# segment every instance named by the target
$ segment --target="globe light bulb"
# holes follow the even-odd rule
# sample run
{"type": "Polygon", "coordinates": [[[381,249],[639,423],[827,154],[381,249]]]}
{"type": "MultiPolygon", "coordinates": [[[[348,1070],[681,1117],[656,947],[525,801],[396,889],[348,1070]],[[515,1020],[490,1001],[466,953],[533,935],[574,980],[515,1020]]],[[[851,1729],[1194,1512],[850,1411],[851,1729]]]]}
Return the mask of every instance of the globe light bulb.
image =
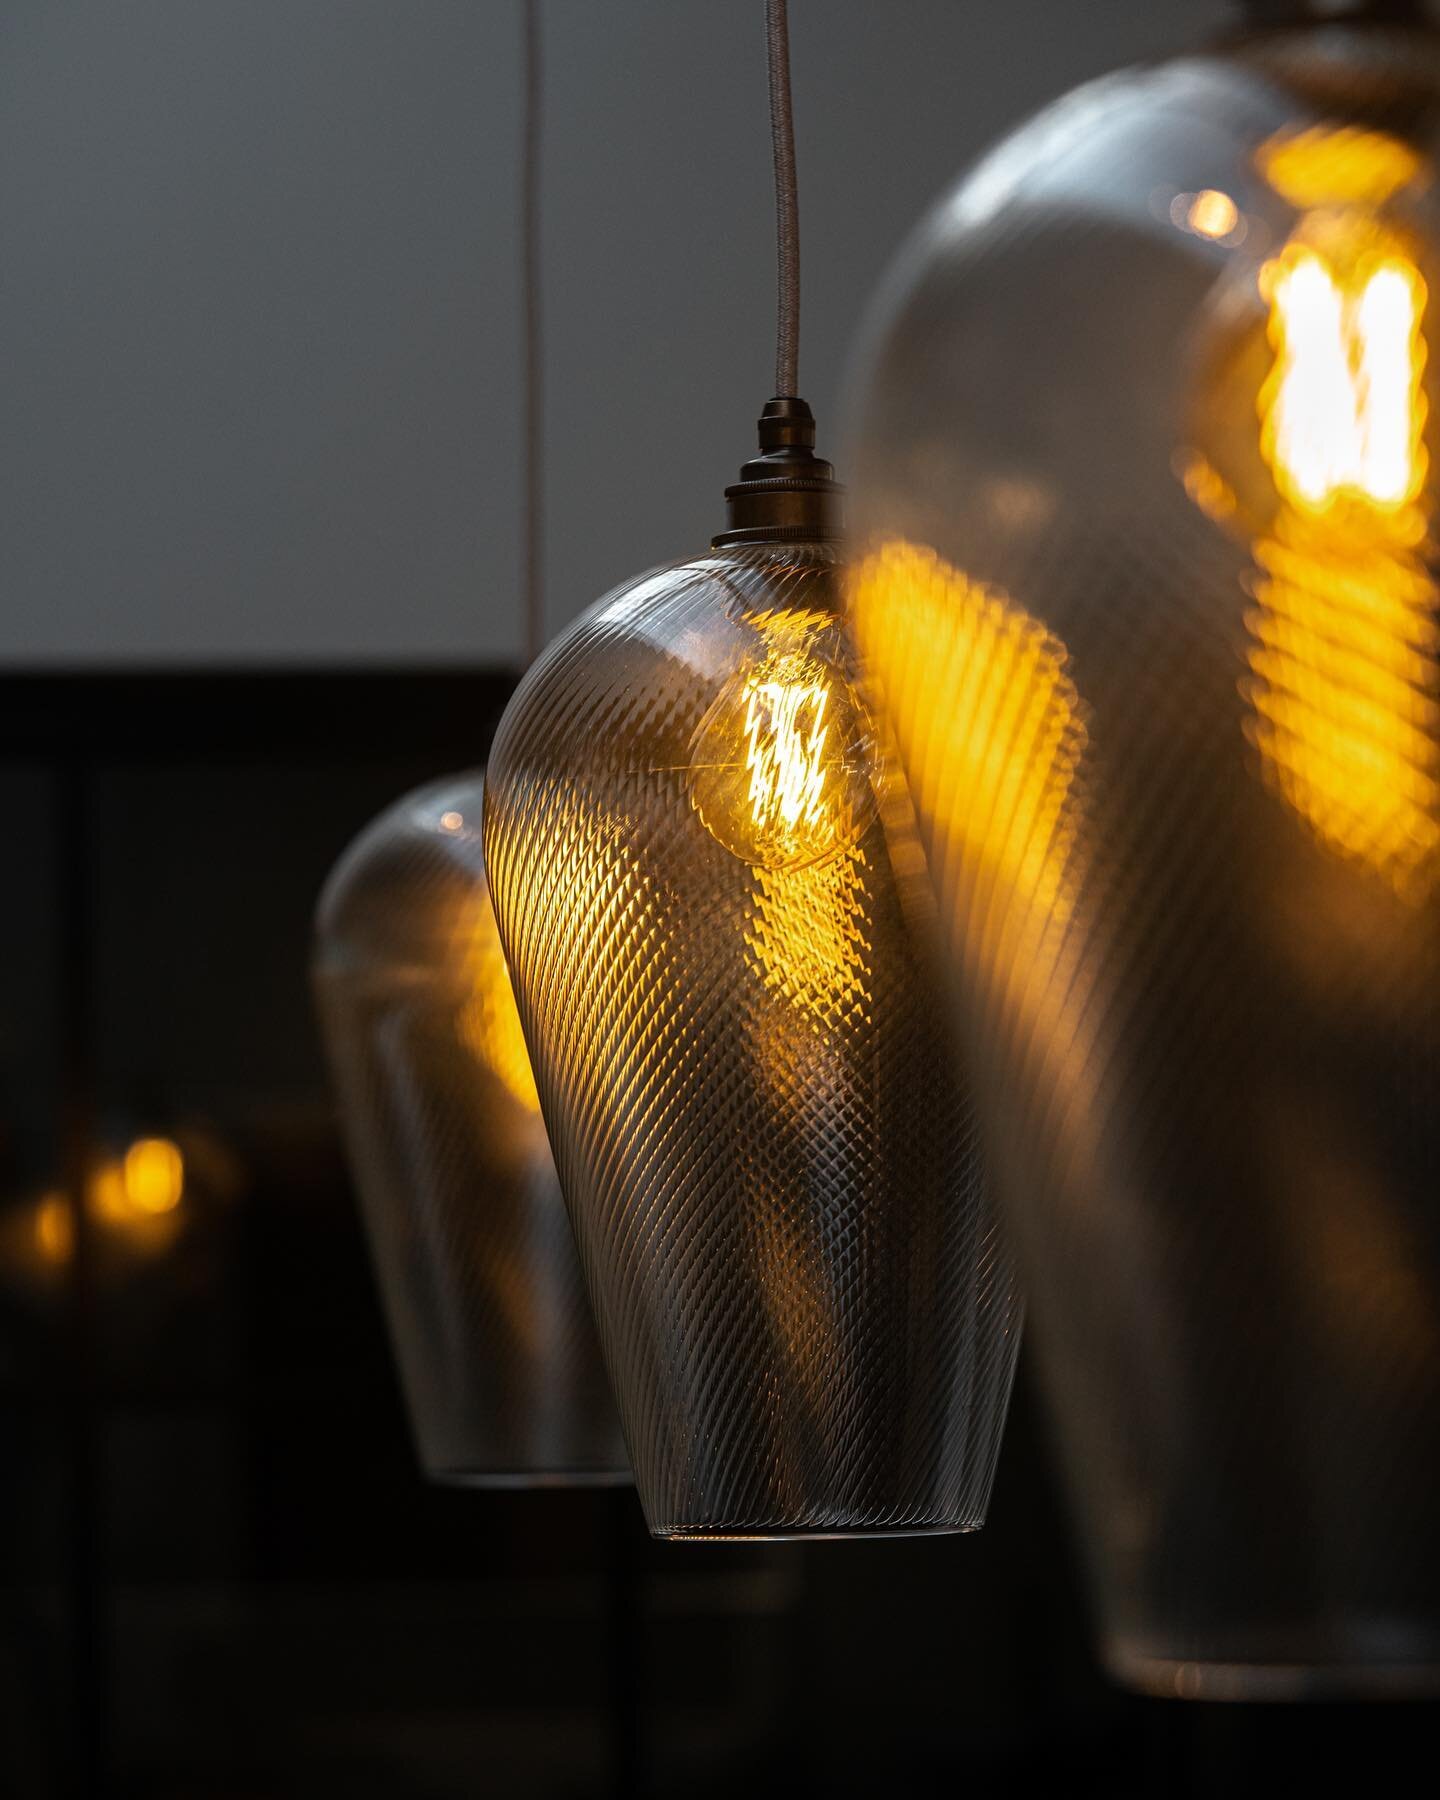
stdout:
{"type": "Polygon", "coordinates": [[[758,642],[755,658],[729,678],[697,730],[690,766],[692,799],[700,817],[716,840],[747,862],[774,869],[802,867],[831,856],[861,835],[875,813],[874,792],[879,773],[873,757],[873,733],[859,698],[840,663],[840,625],[833,615],[783,609],[752,621],[758,642]]]}
{"type": "Polygon", "coordinates": [[[1423,483],[1422,408],[1419,381],[1423,344],[1418,327],[1424,305],[1425,287],[1412,263],[1398,254],[1348,260],[1349,267],[1303,243],[1296,243],[1265,270],[1276,356],[1274,380],[1262,397],[1265,450],[1281,491],[1291,504],[1314,516],[1348,498],[1385,512],[1413,499],[1423,483]]]}
{"type": "Polygon", "coordinates": [[[1313,524],[1325,524],[1328,543],[1415,544],[1426,522],[1416,507],[1428,474],[1425,389],[1427,286],[1419,266],[1424,249],[1407,217],[1429,179],[1413,149],[1385,133],[1342,126],[1282,130],[1256,148],[1253,162],[1270,200],[1283,202],[1280,243],[1238,258],[1221,290],[1231,301],[1202,340],[1194,438],[1184,471],[1198,505],[1248,535],[1268,527],[1282,508],[1313,524]]]}
{"type": "Polygon", "coordinates": [[[1260,758],[1261,775],[1328,848],[1364,863],[1402,893],[1416,895],[1440,871],[1440,737],[1420,697],[1435,686],[1435,590],[1424,547],[1431,520],[1425,435],[1428,289],[1420,267],[1424,244],[1407,217],[1427,184],[1427,170],[1412,146],[1380,130],[1343,125],[1283,129],[1257,146],[1253,164],[1267,185],[1294,212],[1283,239],[1254,269],[1239,265],[1232,286],[1254,285],[1245,323],[1215,328],[1188,485],[1197,505],[1245,540],[1253,563],[1246,731],[1260,758]],[[1248,421],[1252,442],[1236,431],[1248,421]]]}

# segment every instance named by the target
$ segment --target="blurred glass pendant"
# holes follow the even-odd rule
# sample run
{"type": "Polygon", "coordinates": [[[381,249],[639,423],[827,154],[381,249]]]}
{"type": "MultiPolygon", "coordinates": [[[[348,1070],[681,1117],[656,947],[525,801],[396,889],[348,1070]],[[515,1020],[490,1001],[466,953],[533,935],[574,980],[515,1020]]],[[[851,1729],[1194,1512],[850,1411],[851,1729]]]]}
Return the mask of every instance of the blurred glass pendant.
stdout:
{"type": "Polygon", "coordinates": [[[319,907],[315,985],[345,1133],[421,1462],[435,1480],[488,1486],[627,1481],[627,1465],[495,927],[481,847],[482,773],[443,779],[406,797],[374,821],[340,859],[319,907]]]}
{"type": "MultiPolygon", "coordinates": [[[[495,925],[482,848],[483,771],[440,781],[400,800],[362,833],[333,871],[320,903],[314,979],[346,1136],[421,1461],[433,1479],[487,1486],[613,1483],[628,1480],[628,1463],[600,1355],[495,925]]],[[[542,109],[542,24],[538,0],[522,5],[521,220],[523,388],[522,620],[529,659],[543,640],[543,439],[540,230],[542,109]]]]}
{"type": "Polygon", "coordinates": [[[495,905],[647,1518],[657,1537],[727,1537],[954,1531],[982,1523],[1016,1355],[1019,1313],[976,1156],[969,1100],[958,1079],[923,947],[905,914],[887,835],[886,771],[839,619],[841,556],[831,467],[813,456],[814,424],[803,400],[776,399],[761,420],[761,452],[729,491],[730,525],[708,552],[626,583],[591,608],[540,660],[515,695],[494,741],[486,789],[486,837],[495,905]]]}
{"type": "Polygon", "coordinates": [[[1257,1695],[1440,1686],[1440,1090],[1440,655],[1435,578],[1440,41],[1415,6],[1255,6],[1251,29],[1213,51],[1112,78],[1061,102],[992,154],[933,215],[910,250],[870,351],[861,420],[860,526],[867,552],[853,583],[854,618],[895,732],[941,907],[952,977],[1094,1573],[1111,1663],[1130,1682],[1165,1693],[1257,1695]]]}

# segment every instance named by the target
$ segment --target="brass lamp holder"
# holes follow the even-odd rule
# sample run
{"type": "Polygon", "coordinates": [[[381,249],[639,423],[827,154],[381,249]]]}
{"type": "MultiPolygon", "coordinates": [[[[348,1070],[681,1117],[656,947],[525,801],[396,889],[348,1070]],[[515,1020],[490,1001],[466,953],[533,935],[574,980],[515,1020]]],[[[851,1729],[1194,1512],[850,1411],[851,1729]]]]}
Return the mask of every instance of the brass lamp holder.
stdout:
{"type": "Polygon", "coordinates": [[[842,537],[841,498],[844,489],[834,480],[833,465],[813,454],[817,427],[810,407],[802,398],[776,396],[767,403],[758,422],[760,455],[742,465],[739,482],[726,488],[727,528],[712,539],[712,547],[797,541],[832,541],[842,537]]]}

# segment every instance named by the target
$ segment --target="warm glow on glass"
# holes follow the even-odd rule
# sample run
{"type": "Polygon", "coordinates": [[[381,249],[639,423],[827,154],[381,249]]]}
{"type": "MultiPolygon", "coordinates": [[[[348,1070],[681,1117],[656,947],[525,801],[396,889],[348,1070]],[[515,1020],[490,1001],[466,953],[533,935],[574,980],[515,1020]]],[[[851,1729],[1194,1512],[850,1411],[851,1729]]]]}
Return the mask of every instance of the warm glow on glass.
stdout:
{"type": "Polygon", "coordinates": [[[953,953],[978,991],[1002,995],[1033,1039],[1057,1046],[1051,1073],[1058,1094],[1054,1124],[1075,1150],[1091,1133],[1095,1073],[1102,1067],[1087,1003],[1096,970],[1078,959],[1075,915],[1086,876],[1082,851],[1083,818],[1079,779],[1088,747],[1085,715],[1062,641],[1004,593],[986,587],[929,549],[891,540],[855,566],[850,585],[852,611],[862,654],[887,702],[932,878],[955,883],[953,953]]]}
{"type": "Polygon", "coordinates": [[[869,727],[849,683],[824,652],[825,641],[837,628],[829,615],[782,612],[758,622],[763,647],[757,661],[730,679],[697,731],[691,765],[693,801],[708,830],[737,856],[766,868],[798,868],[830,856],[855,839],[874,814],[869,727]]]}
{"type": "Polygon", "coordinates": [[[1005,895],[1007,916],[1040,922],[1067,917],[1072,899],[1068,868],[1075,830],[1071,789],[1084,741],[1078,697],[1066,670],[1065,651],[1055,638],[1004,597],[987,590],[928,550],[892,541],[858,564],[851,579],[852,604],[862,648],[886,690],[926,697],[926,717],[913,725],[932,749],[924,770],[944,773],[945,788],[929,787],[912,794],[919,812],[942,829],[1005,895]]]}
{"type": "Polygon", "coordinates": [[[1285,131],[1262,144],[1255,159],[1262,174],[1271,187],[1298,210],[1335,206],[1376,206],[1384,203],[1416,178],[1422,167],[1417,151],[1389,134],[1360,128],[1315,126],[1296,131],[1285,131]]]}
{"type": "Polygon", "coordinates": [[[1440,712],[1437,702],[1436,588],[1414,558],[1384,551],[1340,556],[1284,522],[1274,536],[1256,545],[1258,607],[1249,615],[1252,735],[1268,779],[1329,846],[1370,864],[1404,894],[1417,895],[1430,885],[1440,842],[1440,712]]]}
{"type": "Polygon", "coordinates": [[[1325,510],[1338,498],[1351,496],[1380,508],[1398,508],[1414,500],[1423,486],[1426,462],[1421,436],[1425,414],[1420,385],[1425,353],[1420,328],[1426,289],[1414,265],[1396,253],[1376,261],[1363,257],[1348,271],[1310,246],[1294,243],[1262,271],[1262,291],[1268,298],[1275,365],[1261,397],[1262,447],[1284,498],[1311,513],[1325,510]]]}
{"type": "MultiPolygon", "coordinates": [[[[759,870],[753,923],[746,944],[767,990],[818,1021],[836,1023],[854,1008],[864,1009],[867,999],[863,945],[865,940],[863,856],[853,848],[845,854],[802,869],[759,870]]],[[[775,1069],[790,1059],[776,1053],[761,1060],[775,1069]]]]}
{"type": "Polygon", "coordinates": [[[466,980],[472,995],[464,1007],[457,1025],[461,1036],[478,1061],[498,1079],[510,1096],[528,1112],[539,1115],[539,1100],[508,971],[501,948],[492,905],[487,894],[467,952],[466,980]]]}

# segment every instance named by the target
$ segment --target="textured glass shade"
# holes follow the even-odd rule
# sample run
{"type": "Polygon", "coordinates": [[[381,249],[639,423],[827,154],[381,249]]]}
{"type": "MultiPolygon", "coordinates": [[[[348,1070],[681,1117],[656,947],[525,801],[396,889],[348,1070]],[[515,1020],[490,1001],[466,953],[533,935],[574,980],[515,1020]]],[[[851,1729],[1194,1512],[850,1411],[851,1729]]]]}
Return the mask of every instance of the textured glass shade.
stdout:
{"type": "Polygon", "coordinates": [[[348,850],[329,880],[319,908],[315,986],[349,1151],[421,1461],[432,1478],[492,1485],[619,1481],[629,1473],[495,927],[481,847],[483,776],[478,772],[438,782],[404,798],[372,824],[348,850]]]}
{"type": "Polygon", "coordinates": [[[854,621],[895,732],[940,905],[954,992],[1094,1575],[1111,1662],[1127,1679],[1166,1693],[1254,1694],[1435,1685],[1440,1666],[1440,764],[1440,652],[1434,555],[1440,232],[1434,162],[1440,65],[1431,35],[1376,26],[1256,34],[1221,51],[1109,79],[1060,103],[995,152],[931,216],[896,275],[862,375],[854,621]]]}
{"type": "Polygon", "coordinates": [[[646,1514],[657,1536],[766,1536],[966,1530],[982,1523],[1010,1385],[1019,1325],[1008,1265],[982,1183],[968,1098],[958,1079],[927,956],[904,912],[886,835],[888,781],[837,620],[839,552],[823,543],[718,549],[615,589],[551,648],[518,690],[495,738],[486,793],[486,838],[496,910],[646,1514]]]}

